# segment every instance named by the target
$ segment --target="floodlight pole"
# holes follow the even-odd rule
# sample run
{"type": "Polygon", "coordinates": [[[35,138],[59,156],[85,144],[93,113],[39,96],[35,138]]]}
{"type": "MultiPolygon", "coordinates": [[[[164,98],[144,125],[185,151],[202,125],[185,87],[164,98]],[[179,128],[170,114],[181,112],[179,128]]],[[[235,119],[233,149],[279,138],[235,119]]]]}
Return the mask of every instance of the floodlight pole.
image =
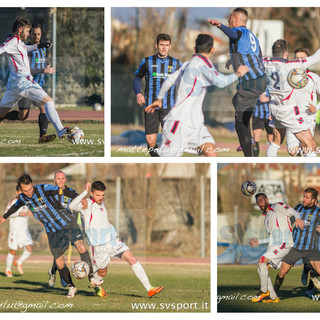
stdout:
{"type": "Polygon", "coordinates": [[[120,214],[121,196],[121,179],[122,178],[118,177],[116,179],[116,219],[115,217],[116,225],[116,229],[118,233],[118,236],[120,233],[119,224],[120,218],[120,214]]]}

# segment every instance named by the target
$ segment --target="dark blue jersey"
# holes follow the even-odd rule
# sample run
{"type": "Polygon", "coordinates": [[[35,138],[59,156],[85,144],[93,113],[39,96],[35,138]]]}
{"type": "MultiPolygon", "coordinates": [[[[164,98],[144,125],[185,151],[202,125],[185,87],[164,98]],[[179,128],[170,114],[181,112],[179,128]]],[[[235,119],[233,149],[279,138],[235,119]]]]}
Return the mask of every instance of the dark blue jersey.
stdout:
{"type": "Polygon", "coordinates": [[[235,71],[237,70],[240,65],[247,65],[250,69],[248,73],[246,73],[242,79],[248,80],[255,79],[264,75],[264,68],[262,54],[259,42],[253,33],[244,26],[238,26],[240,27],[232,28],[232,30],[238,32],[238,37],[235,41],[230,39],[229,45],[229,49],[231,60],[232,65],[235,71]]]}
{"type": "Polygon", "coordinates": [[[302,221],[303,221],[305,225],[303,231],[299,228],[295,227],[293,231],[293,235],[294,247],[299,250],[309,250],[314,249],[319,250],[319,235],[316,229],[317,225],[320,224],[320,208],[316,206],[308,207],[305,208],[301,203],[294,208],[300,213],[300,217],[302,221]]]}
{"type": "MultiPolygon", "coordinates": [[[[68,228],[68,225],[76,220],[76,218],[72,212],[68,209],[63,206],[59,200],[57,200],[56,196],[59,195],[59,187],[47,184],[43,184],[39,185],[34,185],[34,194],[29,198],[22,193],[19,195],[18,199],[14,205],[4,214],[4,218],[6,219],[15,212],[21,207],[25,205],[30,209],[36,219],[43,224],[47,233],[55,232],[64,228],[68,228]]],[[[68,197],[75,198],[78,194],[70,189],[63,190],[64,194],[68,197]]]]}
{"type": "Polygon", "coordinates": [[[66,186],[65,187],[63,190],[61,189],[58,191],[62,190],[59,193],[54,195],[55,199],[61,203],[64,208],[69,208],[69,205],[70,203],[73,199],[73,197],[68,196],[65,194],[66,190],[69,195],[68,191],[76,193],[76,191],[66,186]]]}
{"type": "Polygon", "coordinates": [[[35,81],[42,87],[45,85],[45,75],[44,70],[46,66],[46,48],[41,48],[39,49],[33,50],[29,52],[31,73],[35,81]]]}
{"type": "MultiPolygon", "coordinates": [[[[146,84],[145,89],[145,93],[146,105],[149,105],[155,101],[160,90],[162,83],[167,79],[168,75],[173,73],[180,68],[182,64],[179,60],[169,56],[165,58],[161,58],[157,55],[153,55],[142,59],[141,63],[135,73],[137,77],[141,78],[145,77],[146,84]]],[[[173,86],[166,94],[163,100],[163,109],[171,108],[174,106],[175,98],[175,87],[173,86]]]]}
{"type": "MultiPolygon", "coordinates": [[[[267,102],[261,102],[259,98],[258,100],[253,113],[253,117],[263,119],[267,119],[268,121],[270,113],[269,108],[269,101],[267,102]]],[[[264,94],[270,98],[270,95],[268,91],[264,94]]]]}

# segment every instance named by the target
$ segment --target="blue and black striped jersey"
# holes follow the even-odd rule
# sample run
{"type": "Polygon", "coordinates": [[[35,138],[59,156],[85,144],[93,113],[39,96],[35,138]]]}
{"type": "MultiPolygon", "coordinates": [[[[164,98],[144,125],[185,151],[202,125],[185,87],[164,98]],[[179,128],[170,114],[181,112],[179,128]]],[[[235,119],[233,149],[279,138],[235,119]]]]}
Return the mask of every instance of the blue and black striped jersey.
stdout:
{"type": "Polygon", "coordinates": [[[320,224],[320,208],[316,206],[308,207],[305,208],[301,203],[294,208],[300,213],[300,217],[303,221],[305,225],[303,230],[295,227],[293,231],[293,235],[294,247],[299,250],[310,250],[314,249],[319,250],[319,235],[316,229],[317,225],[320,224]]]}
{"type": "MultiPolygon", "coordinates": [[[[47,184],[43,184],[39,185],[34,185],[34,194],[29,198],[21,192],[16,203],[2,216],[6,219],[24,205],[28,207],[36,219],[43,224],[47,233],[55,232],[63,228],[67,228],[70,223],[76,221],[76,217],[69,209],[65,208],[62,204],[56,197],[59,193],[59,187],[47,184]]],[[[65,196],[72,198],[75,198],[78,194],[70,188],[63,190],[65,196]]]]}
{"type": "MultiPolygon", "coordinates": [[[[263,119],[267,119],[268,121],[270,113],[269,108],[269,101],[267,102],[261,102],[259,98],[258,100],[253,113],[253,117],[263,119]]],[[[269,97],[270,97],[270,95],[268,91],[267,91],[265,95],[269,97]]]]}
{"type": "Polygon", "coordinates": [[[69,191],[72,192],[76,193],[76,191],[66,186],[65,187],[63,190],[63,192],[59,192],[59,193],[54,195],[55,199],[61,203],[64,208],[69,208],[69,205],[70,203],[73,199],[73,197],[70,197],[65,194],[66,192],[68,193],[69,191]]]}
{"type": "Polygon", "coordinates": [[[244,26],[240,26],[235,28],[232,28],[232,30],[238,32],[239,36],[237,40],[230,40],[229,45],[229,49],[231,60],[232,65],[235,71],[241,65],[247,65],[250,69],[241,80],[244,79],[246,80],[255,79],[264,75],[264,70],[263,59],[259,41],[253,33],[244,26]]]}
{"type": "MultiPolygon", "coordinates": [[[[146,105],[149,105],[155,101],[160,90],[162,83],[167,79],[168,75],[172,74],[182,66],[182,64],[179,60],[169,56],[161,59],[158,55],[154,55],[145,58],[141,61],[139,66],[135,73],[137,77],[141,78],[145,77],[146,84],[145,89],[145,93],[146,105]]],[[[166,94],[163,100],[163,109],[171,108],[174,106],[175,98],[175,87],[173,86],[166,94]]]]}
{"type": "Polygon", "coordinates": [[[33,50],[29,52],[30,62],[31,73],[35,81],[42,87],[45,85],[45,76],[44,69],[46,66],[46,48],[42,48],[34,50],[33,50]]]}

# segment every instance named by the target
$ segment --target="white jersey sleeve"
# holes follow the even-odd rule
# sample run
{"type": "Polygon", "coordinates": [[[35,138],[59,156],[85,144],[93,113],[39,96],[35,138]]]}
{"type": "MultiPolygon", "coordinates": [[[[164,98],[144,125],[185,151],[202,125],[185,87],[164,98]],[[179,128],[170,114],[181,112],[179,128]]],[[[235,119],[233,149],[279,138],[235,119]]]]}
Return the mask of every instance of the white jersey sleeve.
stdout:
{"type": "Polygon", "coordinates": [[[87,195],[87,191],[85,189],[84,191],[71,201],[69,205],[69,209],[73,211],[78,211],[82,212],[82,206],[81,202],[85,197],[87,195]]]}
{"type": "Polygon", "coordinates": [[[159,93],[157,98],[159,99],[163,99],[165,95],[170,89],[173,86],[178,86],[181,76],[185,67],[188,62],[185,62],[182,67],[174,72],[174,73],[169,75],[162,85],[159,93]]]}
{"type": "Polygon", "coordinates": [[[38,45],[26,45],[27,51],[28,52],[35,50],[39,49],[38,48],[38,45]]]}
{"type": "Polygon", "coordinates": [[[203,65],[202,70],[203,68],[202,72],[201,72],[205,81],[205,86],[210,86],[214,85],[220,88],[223,88],[238,80],[237,74],[233,73],[229,75],[225,75],[218,72],[214,66],[211,67],[213,68],[205,68],[203,65]]]}
{"type": "Polygon", "coordinates": [[[296,220],[300,218],[300,213],[291,207],[284,203],[278,202],[279,203],[275,203],[275,208],[274,206],[275,211],[279,214],[286,215],[284,216],[290,217],[294,216],[296,220]]]}
{"type": "Polygon", "coordinates": [[[320,63],[320,49],[319,49],[311,56],[307,57],[300,61],[302,62],[304,67],[307,68],[314,64],[318,63],[319,61],[320,63]]]}

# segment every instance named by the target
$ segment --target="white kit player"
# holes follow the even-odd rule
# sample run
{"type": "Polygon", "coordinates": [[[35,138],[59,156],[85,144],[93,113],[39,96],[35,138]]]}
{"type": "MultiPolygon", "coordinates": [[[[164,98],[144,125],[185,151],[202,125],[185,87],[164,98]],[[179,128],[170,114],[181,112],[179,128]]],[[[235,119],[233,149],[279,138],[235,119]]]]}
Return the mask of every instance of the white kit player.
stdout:
{"type": "MultiPolygon", "coordinates": [[[[310,119],[310,130],[314,138],[316,123],[316,113],[320,108],[320,104],[317,105],[317,94],[320,94],[320,77],[315,73],[307,69],[309,80],[307,84],[304,88],[299,89],[298,104],[312,105],[314,107],[310,108],[310,115],[306,118],[308,122],[310,119]]],[[[286,133],[286,137],[287,149],[290,155],[294,156],[298,154],[300,150],[300,145],[299,141],[291,131],[287,129],[286,133]]],[[[303,60],[305,58],[309,56],[308,51],[303,48],[299,48],[295,50],[295,59],[303,60]]]]}
{"type": "Polygon", "coordinates": [[[0,118],[2,118],[11,110],[15,103],[23,97],[27,98],[36,103],[44,105],[45,110],[47,117],[53,125],[59,138],[70,132],[71,128],[64,128],[61,122],[58,114],[55,108],[53,99],[43,90],[41,86],[34,81],[30,71],[30,66],[28,56],[28,52],[40,48],[50,48],[52,44],[48,42],[45,42],[38,45],[25,45],[24,41],[26,41],[29,35],[30,30],[32,26],[29,20],[20,18],[18,18],[14,21],[12,29],[14,36],[9,38],[7,41],[0,46],[0,55],[5,53],[9,65],[10,73],[5,93],[0,103],[0,118]]]}
{"type": "Polygon", "coordinates": [[[272,53],[273,57],[264,60],[265,68],[265,72],[267,76],[267,87],[271,96],[269,107],[271,113],[274,126],[274,137],[267,150],[267,156],[277,156],[277,152],[281,145],[285,137],[286,129],[290,130],[300,142],[305,152],[305,156],[312,157],[316,157],[316,145],[310,130],[310,120],[308,116],[311,110],[311,106],[302,99],[299,98],[300,93],[300,89],[293,89],[289,84],[287,80],[288,73],[295,68],[301,68],[306,69],[310,66],[320,61],[320,49],[313,55],[300,60],[288,61],[288,53],[287,42],[283,39],[279,39],[272,45],[272,53]]]}
{"type": "MultiPolygon", "coordinates": [[[[91,257],[94,270],[94,277],[97,282],[103,282],[103,278],[107,275],[107,267],[110,261],[110,258],[115,258],[117,257],[130,264],[135,274],[147,291],[150,297],[161,292],[164,287],[152,287],[146,274],[145,271],[141,265],[125,243],[121,242],[114,227],[109,223],[107,211],[103,202],[106,188],[104,184],[100,181],[97,181],[92,184],[92,189],[90,183],[87,183],[85,187],[85,191],[70,202],[69,208],[74,211],[80,211],[84,224],[85,233],[90,246],[91,257]],[[91,190],[91,198],[87,200],[88,205],[86,209],[83,209],[81,202],[91,190]]],[[[96,289],[97,294],[103,297],[107,295],[101,286],[99,289],[96,289]]]]}
{"type": "Polygon", "coordinates": [[[197,149],[199,154],[206,156],[217,156],[214,147],[215,141],[204,124],[204,117],[202,109],[202,105],[206,92],[206,87],[214,85],[220,88],[224,88],[237,80],[250,70],[249,68],[243,65],[238,68],[236,72],[227,76],[219,73],[208,59],[214,53],[214,41],[211,35],[205,34],[198,34],[195,44],[195,54],[191,60],[183,64],[182,67],[173,74],[169,76],[162,86],[156,101],[147,107],[145,111],[152,114],[157,107],[162,108],[162,100],[169,89],[174,85],[177,87],[177,93],[175,105],[166,117],[163,129],[162,143],[157,152],[161,156],[168,156],[173,157],[182,155],[186,148],[197,149]]]}
{"type": "MultiPolygon", "coordinates": [[[[11,267],[16,253],[18,249],[24,247],[24,251],[21,256],[14,264],[17,267],[20,274],[24,273],[22,266],[22,264],[25,260],[29,258],[32,252],[33,242],[30,233],[28,229],[28,216],[32,214],[26,206],[22,206],[17,212],[10,216],[9,221],[9,229],[8,242],[9,252],[7,256],[5,273],[7,277],[12,277],[12,272],[11,267]]],[[[7,207],[6,212],[17,201],[17,197],[10,201],[7,207]]],[[[16,187],[16,193],[18,197],[20,191],[18,187],[16,187]]]]}
{"type": "Polygon", "coordinates": [[[300,217],[300,213],[292,208],[283,203],[279,202],[274,204],[270,204],[267,196],[263,193],[259,193],[255,195],[257,205],[265,216],[265,226],[270,236],[267,241],[254,238],[249,241],[251,247],[255,247],[261,244],[270,242],[267,251],[259,258],[258,275],[259,273],[261,287],[259,293],[252,300],[252,302],[257,302],[261,301],[267,303],[275,303],[280,302],[279,298],[275,292],[268,271],[271,268],[278,269],[281,265],[281,260],[289,251],[293,245],[292,232],[290,221],[290,217],[295,216],[296,225],[303,230],[304,224],[300,217]]]}

